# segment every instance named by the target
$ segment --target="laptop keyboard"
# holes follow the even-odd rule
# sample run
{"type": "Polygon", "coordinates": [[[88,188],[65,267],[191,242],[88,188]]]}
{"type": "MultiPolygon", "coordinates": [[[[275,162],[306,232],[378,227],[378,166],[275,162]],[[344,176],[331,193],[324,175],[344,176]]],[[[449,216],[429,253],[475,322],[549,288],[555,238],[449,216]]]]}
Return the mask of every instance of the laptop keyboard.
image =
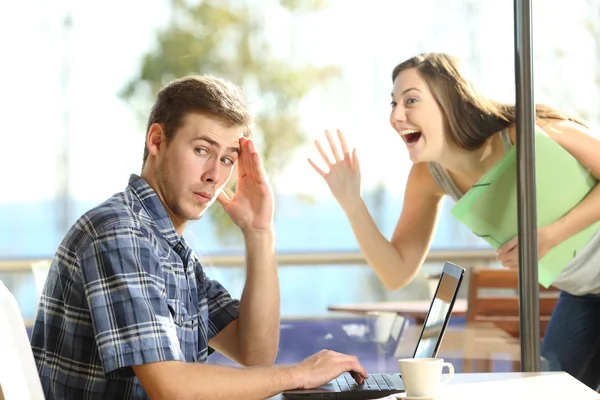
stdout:
{"type": "Polygon", "coordinates": [[[345,373],[336,379],[341,391],[379,391],[396,390],[395,386],[387,375],[383,374],[369,374],[369,378],[362,384],[358,385],[352,376],[349,373],[345,373]]]}

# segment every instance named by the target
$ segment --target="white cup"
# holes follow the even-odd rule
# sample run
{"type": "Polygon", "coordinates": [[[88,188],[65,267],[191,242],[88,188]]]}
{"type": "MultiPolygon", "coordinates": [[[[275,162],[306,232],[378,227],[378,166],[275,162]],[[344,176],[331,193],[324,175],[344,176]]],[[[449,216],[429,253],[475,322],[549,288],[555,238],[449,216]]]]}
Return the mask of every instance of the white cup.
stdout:
{"type": "Polygon", "coordinates": [[[452,364],[444,361],[442,358],[407,358],[398,360],[401,375],[407,397],[437,397],[440,393],[440,386],[449,382],[452,378],[454,374],[454,368],[452,364]],[[445,365],[449,370],[449,376],[443,381],[441,381],[442,370],[445,365]]]}

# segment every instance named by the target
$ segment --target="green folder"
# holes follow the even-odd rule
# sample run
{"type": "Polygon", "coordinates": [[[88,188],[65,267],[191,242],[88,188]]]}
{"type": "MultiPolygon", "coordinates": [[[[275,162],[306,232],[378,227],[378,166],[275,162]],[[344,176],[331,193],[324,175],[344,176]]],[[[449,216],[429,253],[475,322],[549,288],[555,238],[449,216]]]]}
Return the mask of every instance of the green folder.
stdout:
{"type": "MultiPolygon", "coordinates": [[[[452,215],[496,249],[517,235],[518,229],[516,146],[513,146],[456,204],[451,211],[452,215]]],[[[597,184],[595,177],[575,158],[561,146],[545,134],[543,130],[536,126],[535,133],[537,216],[538,227],[542,227],[559,219],[580,203],[597,184]]],[[[548,288],[559,274],[600,228],[599,221],[564,241],[549,251],[538,263],[538,273],[540,285],[548,288]]]]}

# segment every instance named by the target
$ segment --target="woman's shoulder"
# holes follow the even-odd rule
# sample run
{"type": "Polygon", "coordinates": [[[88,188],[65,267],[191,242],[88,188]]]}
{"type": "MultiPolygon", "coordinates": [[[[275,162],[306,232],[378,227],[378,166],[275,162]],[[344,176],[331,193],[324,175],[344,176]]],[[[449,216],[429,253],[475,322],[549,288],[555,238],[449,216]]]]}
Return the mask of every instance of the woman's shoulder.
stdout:
{"type": "MultiPolygon", "coordinates": [[[[536,118],[536,126],[540,128],[549,136],[556,140],[556,135],[567,134],[571,132],[576,132],[590,134],[590,130],[585,126],[577,122],[567,119],[545,118],[536,118]]],[[[512,143],[516,143],[517,131],[516,124],[511,124],[508,128],[509,133],[512,143]]]]}
{"type": "Polygon", "coordinates": [[[424,194],[429,194],[433,196],[443,196],[445,193],[438,183],[436,181],[431,170],[436,168],[435,164],[427,162],[420,162],[412,164],[409,174],[407,184],[407,190],[415,191],[424,194]]]}

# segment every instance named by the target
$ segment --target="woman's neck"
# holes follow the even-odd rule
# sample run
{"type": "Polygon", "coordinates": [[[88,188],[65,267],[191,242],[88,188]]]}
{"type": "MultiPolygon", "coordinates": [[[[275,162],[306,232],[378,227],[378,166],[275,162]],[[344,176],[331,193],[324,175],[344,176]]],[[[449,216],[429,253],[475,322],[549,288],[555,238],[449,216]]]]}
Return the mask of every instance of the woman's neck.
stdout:
{"type": "Polygon", "coordinates": [[[476,182],[504,155],[504,146],[499,134],[492,134],[481,147],[475,150],[468,150],[454,146],[446,152],[446,156],[438,163],[453,175],[469,181],[476,182]]]}

